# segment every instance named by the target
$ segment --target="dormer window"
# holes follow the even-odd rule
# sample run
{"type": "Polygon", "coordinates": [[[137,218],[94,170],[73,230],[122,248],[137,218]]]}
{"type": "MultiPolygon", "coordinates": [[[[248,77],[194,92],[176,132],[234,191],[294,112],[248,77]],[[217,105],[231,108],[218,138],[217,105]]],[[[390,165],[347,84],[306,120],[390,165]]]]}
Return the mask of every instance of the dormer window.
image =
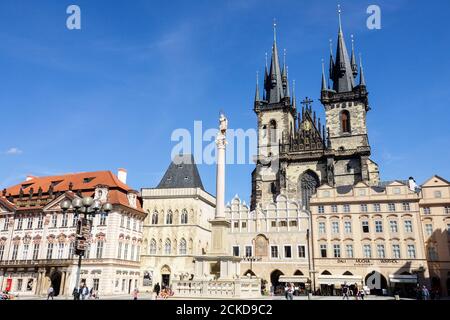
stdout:
{"type": "Polygon", "coordinates": [[[96,178],[94,177],[88,177],[83,179],[83,183],[88,183],[92,181],[92,180],[96,178]]]}
{"type": "Polygon", "coordinates": [[[131,192],[129,194],[128,192],[128,196],[127,194],[129,204],[132,208],[136,208],[137,206],[137,195],[135,193],[131,192]]]}
{"type": "Polygon", "coordinates": [[[97,188],[96,186],[94,198],[95,200],[99,200],[102,202],[107,202],[108,192],[108,188],[104,186],[98,186],[97,188]]]}

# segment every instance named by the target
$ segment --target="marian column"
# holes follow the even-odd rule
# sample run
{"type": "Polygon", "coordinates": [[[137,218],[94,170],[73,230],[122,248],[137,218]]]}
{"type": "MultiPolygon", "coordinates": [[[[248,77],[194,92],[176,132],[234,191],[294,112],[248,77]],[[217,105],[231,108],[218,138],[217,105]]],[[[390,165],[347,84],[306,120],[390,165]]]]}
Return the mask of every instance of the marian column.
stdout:
{"type": "Polygon", "coordinates": [[[215,219],[225,219],[225,154],[227,141],[226,140],[226,133],[228,125],[228,122],[225,116],[221,113],[220,120],[220,130],[218,134],[216,139],[217,151],[217,161],[216,184],[216,208],[215,219]]]}

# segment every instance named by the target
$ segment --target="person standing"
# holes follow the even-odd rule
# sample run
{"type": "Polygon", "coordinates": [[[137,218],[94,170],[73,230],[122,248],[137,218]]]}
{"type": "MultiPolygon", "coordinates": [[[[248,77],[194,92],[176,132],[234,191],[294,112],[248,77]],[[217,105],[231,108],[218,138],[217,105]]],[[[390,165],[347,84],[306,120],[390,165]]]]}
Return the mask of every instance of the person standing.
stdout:
{"type": "Polygon", "coordinates": [[[160,295],[161,288],[158,282],[155,286],[153,291],[154,291],[156,295],[156,299],[158,299],[159,293],[160,295]]]}
{"type": "Polygon", "coordinates": [[[425,285],[423,285],[422,290],[423,301],[424,300],[429,300],[430,296],[430,295],[429,291],[425,285]]]}
{"type": "Polygon", "coordinates": [[[52,301],[54,298],[54,288],[51,286],[50,286],[47,293],[48,293],[47,299],[48,301],[51,297],[52,301]]]}
{"type": "Polygon", "coordinates": [[[82,285],[81,292],[81,300],[86,300],[87,297],[88,299],[89,294],[89,290],[85,283],[82,285]]]}
{"type": "Polygon", "coordinates": [[[72,294],[74,298],[74,300],[80,300],[80,291],[79,289],[75,287],[72,294]]]}
{"type": "Polygon", "coordinates": [[[292,283],[289,283],[285,289],[285,295],[287,300],[293,300],[294,287],[292,283]]]}
{"type": "Polygon", "coordinates": [[[347,284],[348,283],[344,283],[344,285],[342,289],[343,299],[344,301],[345,299],[349,300],[349,288],[347,284]]]}
{"type": "Polygon", "coordinates": [[[138,300],[138,297],[139,291],[136,287],[133,291],[133,300],[138,300]]]}

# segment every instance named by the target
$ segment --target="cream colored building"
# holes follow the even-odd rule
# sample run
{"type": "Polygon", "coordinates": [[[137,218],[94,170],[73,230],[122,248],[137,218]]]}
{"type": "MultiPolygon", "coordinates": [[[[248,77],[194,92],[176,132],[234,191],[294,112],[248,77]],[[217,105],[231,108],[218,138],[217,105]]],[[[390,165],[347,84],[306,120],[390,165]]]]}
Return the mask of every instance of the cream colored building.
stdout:
{"type": "Polygon", "coordinates": [[[283,195],[279,195],[275,202],[267,204],[264,208],[258,206],[255,211],[250,211],[249,207],[236,196],[226,207],[227,219],[232,223],[228,237],[230,254],[242,258],[240,270],[243,275],[257,276],[263,280],[265,289],[277,293],[283,292],[285,281],[298,283],[304,289],[309,276],[310,264],[308,240],[308,233],[310,220],[308,212],[302,209],[301,205],[296,201],[292,201],[283,195]]]}
{"type": "Polygon", "coordinates": [[[99,200],[103,203],[108,202],[113,204],[113,211],[107,215],[97,215],[93,220],[88,248],[82,261],[80,280],[90,288],[96,289],[100,296],[120,294],[128,294],[139,284],[140,276],[139,254],[142,243],[142,231],[145,214],[142,210],[138,193],[126,185],[126,173],[122,169],[118,177],[108,171],[88,172],[47,177],[30,177],[20,184],[3,190],[0,200],[0,289],[22,296],[45,295],[51,285],[54,289],[56,295],[70,297],[76,284],[76,278],[78,257],[74,253],[77,217],[70,208],[65,214],[59,206],[64,199],[72,200],[77,197],[89,196],[99,200]]]}
{"type": "Polygon", "coordinates": [[[323,294],[338,294],[343,283],[366,286],[376,293],[399,292],[403,295],[414,295],[414,288],[419,284],[428,284],[428,270],[425,251],[423,245],[422,227],[419,210],[420,193],[410,190],[407,183],[396,181],[381,186],[370,186],[362,182],[353,186],[333,188],[323,184],[311,199],[313,249],[315,274],[314,281],[316,288],[320,288],[323,294]]]}
{"type": "Polygon", "coordinates": [[[141,256],[141,269],[145,279],[141,285],[141,291],[152,291],[156,283],[168,285],[175,279],[187,279],[192,278],[194,273],[194,256],[204,255],[208,252],[211,241],[211,229],[209,220],[214,218],[215,204],[215,198],[204,190],[194,159],[191,155],[182,156],[180,161],[174,160],[170,165],[160,183],[156,188],[142,188],[143,208],[148,214],[144,227],[144,246],[141,256]]]}
{"type": "Polygon", "coordinates": [[[432,290],[438,291],[443,295],[450,296],[450,182],[440,177],[435,175],[423,184],[421,190],[421,198],[419,202],[424,236],[424,245],[426,250],[432,290]]]}

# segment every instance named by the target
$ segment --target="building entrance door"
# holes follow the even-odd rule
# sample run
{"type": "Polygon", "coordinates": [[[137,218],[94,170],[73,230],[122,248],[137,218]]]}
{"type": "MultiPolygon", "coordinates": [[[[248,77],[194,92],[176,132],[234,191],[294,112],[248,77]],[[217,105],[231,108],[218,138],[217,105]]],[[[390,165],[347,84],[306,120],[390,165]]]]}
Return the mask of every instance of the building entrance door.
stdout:
{"type": "Polygon", "coordinates": [[[60,271],[55,271],[51,274],[50,278],[51,282],[51,286],[53,287],[54,291],[54,295],[57,296],[60,294],[61,287],[61,283],[62,275],[60,271]]]}

